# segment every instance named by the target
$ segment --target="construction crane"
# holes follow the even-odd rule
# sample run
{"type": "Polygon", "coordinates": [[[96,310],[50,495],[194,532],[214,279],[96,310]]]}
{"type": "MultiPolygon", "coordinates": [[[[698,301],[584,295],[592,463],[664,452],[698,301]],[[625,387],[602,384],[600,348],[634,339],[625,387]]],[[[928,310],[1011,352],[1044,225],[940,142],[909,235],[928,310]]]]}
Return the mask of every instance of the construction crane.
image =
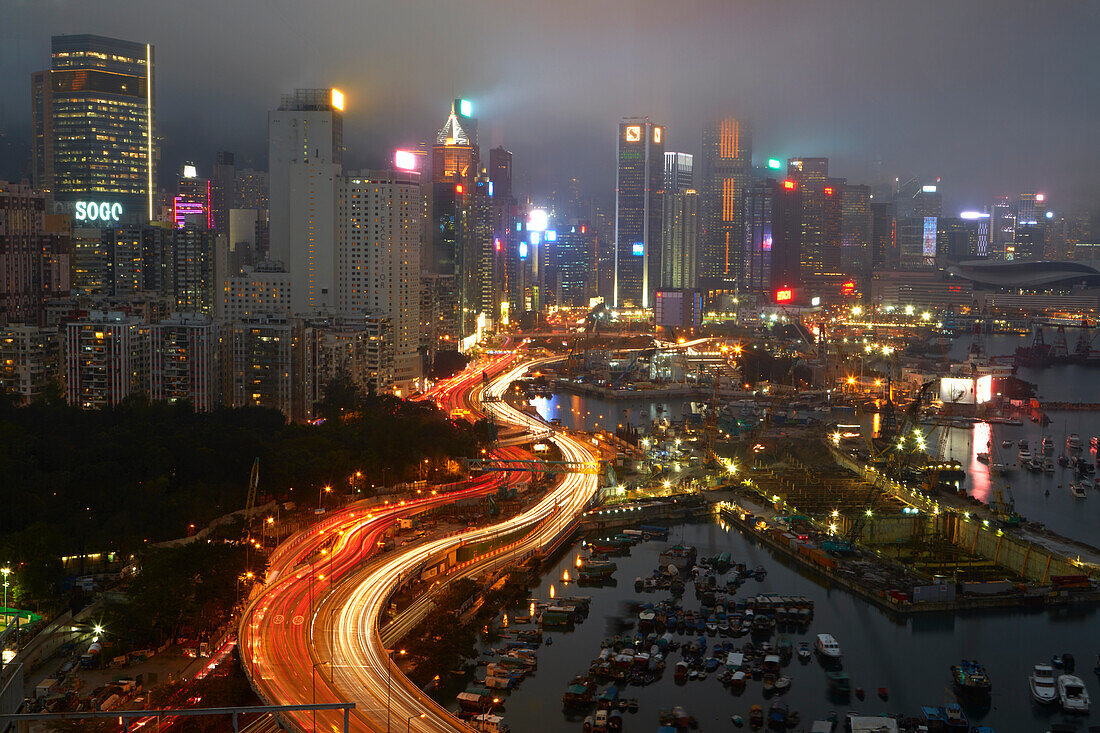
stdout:
{"type": "Polygon", "coordinates": [[[246,505],[246,517],[248,524],[249,530],[251,530],[253,517],[255,509],[257,494],[259,474],[259,466],[260,460],[258,456],[253,463],[250,475],[246,505]]]}

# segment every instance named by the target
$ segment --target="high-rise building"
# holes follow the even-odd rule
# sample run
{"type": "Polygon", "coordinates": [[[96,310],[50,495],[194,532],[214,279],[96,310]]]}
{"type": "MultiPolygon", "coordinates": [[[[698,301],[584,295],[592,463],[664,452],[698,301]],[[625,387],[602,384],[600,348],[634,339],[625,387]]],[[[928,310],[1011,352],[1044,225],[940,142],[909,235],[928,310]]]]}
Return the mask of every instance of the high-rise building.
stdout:
{"type": "Polygon", "coordinates": [[[92,311],[84,318],[64,325],[64,351],[67,395],[70,404],[92,409],[116,406],[130,395],[149,393],[150,328],[143,320],[115,312],[92,311]]]}
{"type": "Polygon", "coordinates": [[[264,315],[270,315],[285,318],[289,317],[291,306],[290,290],[291,286],[290,276],[278,262],[261,261],[254,266],[244,266],[241,273],[228,276],[223,284],[221,316],[230,321],[236,321],[264,315]]]}
{"type": "Polygon", "coordinates": [[[430,271],[455,278],[459,317],[457,336],[463,337],[472,332],[481,303],[481,291],[478,269],[483,248],[477,235],[473,212],[476,184],[479,173],[478,122],[472,115],[472,105],[468,100],[455,99],[444,123],[437,133],[432,150],[432,222],[433,226],[430,271]]]}
{"type": "Polygon", "coordinates": [[[1014,237],[1016,217],[1011,200],[1007,197],[998,197],[990,208],[990,258],[996,260],[1005,260],[1006,250],[1010,247],[1014,237]]]}
{"type": "Polygon", "coordinates": [[[267,172],[249,168],[235,170],[235,190],[233,200],[233,208],[242,208],[266,211],[269,207],[269,177],[267,172]]]}
{"type": "Polygon", "coordinates": [[[302,405],[310,406],[322,400],[328,386],[337,379],[347,379],[364,394],[392,389],[394,384],[391,324],[386,316],[356,316],[331,319],[309,319],[303,326],[300,343],[303,391],[302,405]]]}
{"type": "Polygon", "coordinates": [[[697,286],[698,248],[698,217],[699,195],[694,189],[688,188],[673,192],[666,192],[663,196],[663,230],[660,287],[666,289],[691,289],[697,286]]]}
{"type": "Polygon", "coordinates": [[[173,197],[172,221],[178,229],[188,225],[209,229],[214,228],[214,213],[212,205],[212,188],[210,180],[198,176],[197,167],[190,161],[183,164],[177,183],[177,194],[173,197]]]}
{"type": "Polygon", "coordinates": [[[702,181],[700,190],[699,277],[710,284],[719,281],[732,281],[739,284],[744,258],[741,249],[745,239],[742,211],[744,193],[751,180],[751,130],[747,124],[733,117],[728,117],[704,127],[702,135],[702,181]]]}
{"type": "Polygon", "coordinates": [[[826,251],[825,228],[825,190],[828,179],[828,158],[793,158],[788,160],[788,180],[795,180],[801,198],[803,210],[801,219],[802,231],[799,270],[803,281],[828,273],[826,251]]]}
{"type": "Polygon", "coordinates": [[[596,255],[596,235],[591,223],[586,220],[579,220],[572,224],[559,227],[553,232],[554,240],[551,244],[553,251],[553,266],[556,276],[558,302],[563,305],[582,306],[587,304],[595,289],[596,255]]]}
{"type": "Polygon", "coordinates": [[[157,401],[189,401],[195,411],[206,412],[225,404],[228,390],[230,348],[230,333],[225,323],[195,313],[177,313],[150,328],[150,399],[157,401]]]}
{"type": "Polygon", "coordinates": [[[664,152],[664,190],[666,194],[679,192],[690,189],[694,190],[693,154],[674,152],[664,152]]]}
{"type": "Polygon", "coordinates": [[[892,269],[897,269],[899,265],[896,234],[895,202],[891,201],[876,201],[870,204],[871,216],[871,264],[873,269],[881,268],[892,269]]]}
{"type": "Polygon", "coordinates": [[[216,233],[208,228],[188,225],[172,232],[170,297],[175,311],[186,312],[210,316],[214,315],[219,286],[216,245],[218,240],[216,233]]]}
{"type": "Polygon", "coordinates": [[[212,227],[222,234],[229,233],[230,221],[230,210],[235,208],[236,179],[235,158],[232,152],[220,151],[216,153],[211,182],[211,189],[212,227]]]}
{"type": "Polygon", "coordinates": [[[841,207],[840,257],[840,271],[861,281],[865,291],[869,293],[869,288],[872,264],[872,235],[873,229],[870,186],[862,185],[846,185],[840,187],[841,207]]]}
{"type": "Polygon", "coordinates": [[[741,290],[762,299],[771,298],[777,289],[792,290],[800,285],[801,239],[804,229],[802,223],[803,209],[799,184],[793,178],[780,181],[766,179],[752,184],[744,193],[744,286],[741,290]]]}
{"type": "Polygon", "coordinates": [[[337,240],[337,313],[344,315],[385,317],[391,325],[394,387],[406,394],[411,392],[420,376],[420,366],[417,354],[420,322],[419,306],[421,195],[420,175],[417,171],[390,170],[386,171],[364,171],[338,177],[337,194],[338,217],[337,240]]]}
{"type": "Polygon", "coordinates": [[[278,109],[268,115],[270,222],[270,258],[282,262],[290,276],[292,311],[295,315],[335,311],[337,302],[336,223],[336,179],[342,172],[344,95],[335,89],[298,89],[292,94],[284,96],[278,109]]]}
{"type": "Polygon", "coordinates": [[[56,327],[40,327],[36,325],[14,324],[0,329],[0,383],[5,391],[18,396],[24,405],[41,398],[51,386],[61,386],[60,353],[60,336],[56,327]]]}
{"type": "Polygon", "coordinates": [[[652,297],[659,281],[661,256],[660,247],[663,209],[661,194],[664,183],[664,128],[651,122],[648,118],[628,118],[619,123],[616,190],[615,249],[615,275],[613,305],[619,307],[649,308],[652,304],[652,297]]]}
{"type": "Polygon", "coordinates": [[[0,181],[0,324],[17,323],[44,325],[44,304],[50,298],[66,297],[70,290],[70,269],[71,241],[67,223],[57,220],[63,218],[46,214],[46,197],[27,186],[0,181]]]}
{"type": "Polygon", "coordinates": [[[521,280],[519,271],[518,240],[516,234],[516,223],[519,219],[517,202],[513,194],[512,177],[512,153],[501,147],[490,149],[488,175],[493,187],[492,208],[494,293],[493,297],[494,319],[504,321],[504,312],[510,313],[517,308],[522,296],[521,280]]]}
{"type": "MultiPolygon", "coordinates": [[[[232,368],[231,399],[234,406],[266,407],[281,411],[285,416],[295,419],[302,415],[300,401],[295,399],[296,356],[298,352],[299,329],[287,319],[274,316],[260,315],[239,320],[232,324],[232,368]]],[[[304,387],[299,380],[299,390],[304,387]]]]}
{"type": "Polygon", "coordinates": [[[81,224],[106,218],[138,224],[153,218],[156,172],[154,56],[152,45],[86,34],[53,36],[50,69],[32,74],[32,119],[34,187],[52,194],[54,200],[70,207],[81,224]]]}

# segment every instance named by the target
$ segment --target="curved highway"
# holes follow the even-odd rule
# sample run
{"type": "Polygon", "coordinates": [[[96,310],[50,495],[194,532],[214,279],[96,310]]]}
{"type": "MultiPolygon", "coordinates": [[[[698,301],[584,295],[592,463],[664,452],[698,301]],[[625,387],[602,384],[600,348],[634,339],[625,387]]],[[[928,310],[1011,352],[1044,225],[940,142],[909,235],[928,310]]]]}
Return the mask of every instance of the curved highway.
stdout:
{"type": "MultiPolygon", "coordinates": [[[[398,518],[435,504],[453,501],[457,494],[440,495],[368,512],[350,509],[298,535],[273,555],[265,592],[253,602],[241,635],[241,653],[263,698],[272,703],[354,701],[353,730],[390,731],[403,722],[409,731],[469,731],[469,727],[429,699],[397,670],[378,630],[392,593],[431,560],[444,558],[461,545],[505,534],[517,538],[509,545],[452,570],[447,579],[480,573],[523,557],[559,536],[591,500],[597,489],[597,475],[580,471],[571,473],[533,508],[497,524],[436,538],[367,562],[384,531],[398,518]]],[[[545,424],[500,400],[510,383],[542,360],[523,362],[483,386],[481,366],[488,374],[511,363],[510,357],[501,357],[439,384],[429,396],[446,409],[481,409],[508,426],[545,429],[545,424]],[[492,398],[477,406],[482,391],[492,398]]],[[[320,713],[298,714],[292,721],[301,731],[341,730],[342,715],[320,713]]],[[[557,431],[551,437],[566,460],[589,464],[594,459],[582,442],[557,431]]],[[[389,638],[409,630],[431,603],[428,592],[386,630],[389,638]]],[[[526,477],[520,473],[484,478],[462,494],[495,491],[503,481],[516,482],[526,477]]],[[[503,449],[496,454],[507,458],[511,449],[503,449]]]]}

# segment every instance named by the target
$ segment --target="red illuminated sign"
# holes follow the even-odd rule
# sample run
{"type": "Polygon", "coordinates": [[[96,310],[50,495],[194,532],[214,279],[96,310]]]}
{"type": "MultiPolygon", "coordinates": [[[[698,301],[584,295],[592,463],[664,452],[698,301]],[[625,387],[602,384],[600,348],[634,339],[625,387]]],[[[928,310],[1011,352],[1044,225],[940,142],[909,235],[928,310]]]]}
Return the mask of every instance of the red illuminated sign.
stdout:
{"type": "Polygon", "coordinates": [[[787,190],[794,190],[796,187],[796,182],[788,179],[789,180],[784,180],[783,184],[783,188],[787,190]]]}
{"type": "Polygon", "coordinates": [[[455,188],[456,193],[463,193],[463,187],[461,184],[457,184],[455,188]]]}
{"type": "Polygon", "coordinates": [[[856,286],[854,281],[847,281],[842,284],[841,289],[841,293],[846,296],[853,294],[855,290],[856,286]]]}
{"type": "Polygon", "coordinates": [[[825,195],[829,195],[829,196],[833,195],[834,191],[833,187],[825,187],[824,190],[825,195]]]}
{"type": "Polygon", "coordinates": [[[501,240],[496,238],[495,243],[495,248],[497,252],[501,251],[502,247],[501,240]]]}
{"type": "Polygon", "coordinates": [[[790,302],[793,298],[793,290],[789,288],[784,288],[776,290],[775,297],[776,302],[790,302]]]}

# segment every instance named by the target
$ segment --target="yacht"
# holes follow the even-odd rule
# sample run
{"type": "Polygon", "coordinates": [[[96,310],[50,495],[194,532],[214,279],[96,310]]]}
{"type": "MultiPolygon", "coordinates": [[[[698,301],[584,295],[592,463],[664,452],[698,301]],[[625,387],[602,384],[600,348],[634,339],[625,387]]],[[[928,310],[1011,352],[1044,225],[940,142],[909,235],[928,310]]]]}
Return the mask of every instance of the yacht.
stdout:
{"type": "Polygon", "coordinates": [[[1021,464],[1031,459],[1032,455],[1030,450],[1028,441],[1021,439],[1018,443],[1018,458],[1021,464]]]}
{"type": "Polygon", "coordinates": [[[1054,449],[1054,445],[1053,440],[1049,437],[1043,437],[1041,444],[1042,455],[1053,455],[1054,449]]]}
{"type": "Polygon", "coordinates": [[[1046,457],[1043,462],[1043,471],[1046,473],[1051,473],[1055,472],[1055,464],[1052,458],[1046,457]]]}
{"type": "Polygon", "coordinates": [[[1030,691],[1032,699],[1037,703],[1042,705],[1051,704],[1060,700],[1053,668],[1050,664],[1036,664],[1029,678],[1030,691]]]}
{"type": "Polygon", "coordinates": [[[1082,451],[1082,443],[1078,434],[1072,432],[1066,439],[1066,450],[1072,453],[1082,451]]]}
{"type": "Polygon", "coordinates": [[[1060,703],[1064,712],[1088,714],[1090,701],[1087,690],[1082,679],[1073,675],[1063,674],[1058,677],[1057,686],[1060,703]]]}
{"type": "Polygon", "coordinates": [[[1087,498],[1087,495],[1083,484],[1073,483],[1070,486],[1070,491],[1072,495],[1076,498],[1082,499],[1087,498]]]}
{"type": "Polygon", "coordinates": [[[818,634],[815,641],[814,646],[815,651],[824,659],[834,661],[838,661],[842,658],[842,653],[838,643],[831,634],[818,634]]]}

